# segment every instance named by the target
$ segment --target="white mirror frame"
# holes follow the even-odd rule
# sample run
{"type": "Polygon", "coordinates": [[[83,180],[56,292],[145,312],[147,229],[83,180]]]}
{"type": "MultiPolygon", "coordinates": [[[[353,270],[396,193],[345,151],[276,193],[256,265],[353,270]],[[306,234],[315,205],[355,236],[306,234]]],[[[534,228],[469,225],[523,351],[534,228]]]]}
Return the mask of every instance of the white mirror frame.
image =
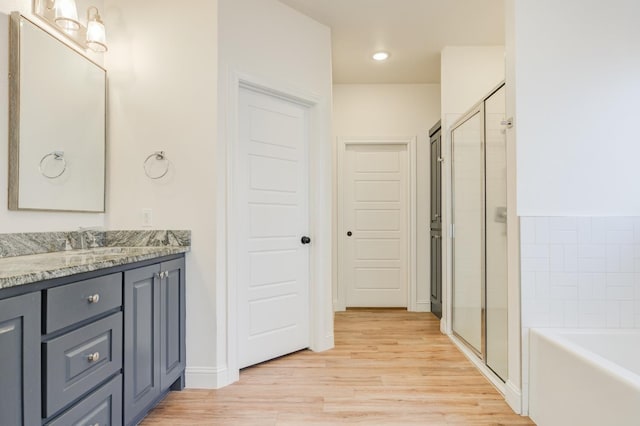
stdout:
{"type": "MultiPolygon", "coordinates": [[[[9,34],[9,210],[29,210],[101,213],[105,213],[106,153],[106,70],[16,11],[10,16],[9,34]],[[104,72],[104,92],[98,92],[94,97],[100,101],[102,110],[96,115],[99,127],[93,127],[98,145],[84,145],[84,138],[75,146],[83,148],[78,150],[66,139],[74,139],[65,133],[65,140],[52,140],[54,132],[48,132],[45,128],[40,134],[41,138],[26,139],[20,130],[41,128],[46,120],[35,120],[29,123],[24,123],[26,114],[22,109],[28,102],[23,98],[24,76],[21,72],[22,50],[21,32],[22,25],[31,25],[51,38],[63,51],[64,55],[76,55],[88,63],[88,68],[99,74],[101,80],[104,72]],[[33,151],[27,167],[23,164],[21,170],[21,150],[24,164],[27,153],[33,150],[33,139],[47,139],[37,151],[37,160],[33,151]],[[97,181],[93,188],[84,188],[89,177],[82,174],[83,170],[91,175],[97,181]],[[91,147],[92,152],[96,154],[88,158],[81,156],[84,147],[91,147]],[[27,173],[31,176],[30,181],[39,180],[36,186],[24,181],[27,173]],[[35,200],[43,197],[43,202],[26,202],[25,199],[35,200]],[[47,171],[48,164],[59,166],[47,171]],[[79,193],[78,188],[86,189],[90,192],[79,193]],[[92,202],[83,202],[92,198],[92,202]],[[70,145],[70,149],[63,148],[70,145]]],[[[39,96],[29,103],[34,104],[49,101],[43,108],[47,113],[64,109],[61,97],[49,96],[39,96]]],[[[86,117],[83,110],[79,115],[75,109],[65,116],[67,124],[71,115],[75,114],[73,125],[66,125],[71,135],[77,123],[83,123],[86,117]]],[[[30,71],[42,68],[44,73],[49,73],[49,67],[41,65],[30,67],[30,71]]],[[[55,84],[55,80],[42,76],[37,82],[55,84]]],[[[76,56],[66,56],[77,60],[76,56]]]]}

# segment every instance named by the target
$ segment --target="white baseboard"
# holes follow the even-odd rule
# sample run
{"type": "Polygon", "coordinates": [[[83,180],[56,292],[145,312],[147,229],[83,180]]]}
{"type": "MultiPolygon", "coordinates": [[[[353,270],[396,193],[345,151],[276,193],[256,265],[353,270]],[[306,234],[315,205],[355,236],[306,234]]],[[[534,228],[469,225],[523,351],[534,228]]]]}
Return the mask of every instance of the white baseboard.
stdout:
{"type": "Polygon", "coordinates": [[[346,306],[342,304],[340,304],[340,302],[336,300],[334,300],[333,303],[333,308],[334,312],[341,312],[346,311],[346,306]]]}
{"type": "Polygon", "coordinates": [[[221,367],[187,367],[185,373],[186,383],[186,387],[192,389],[219,389],[237,381],[239,378],[228,370],[227,366],[221,367]]]}
{"type": "Polygon", "coordinates": [[[429,301],[418,301],[416,304],[416,308],[415,312],[431,312],[431,302],[429,301]]]}
{"type": "Polygon", "coordinates": [[[520,389],[516,386],[508,379],[505,386],[505,399],[509,406],[518,414],[524,415],[522,408],[522,394],[520,389]]]}
{"type": "Polygon", "coordinates": [[[329,334],[319,339],[315,339],[314,345],[309,348],[315,352],[323,352],[334,348],[335,344],[334,343],[334,334],[329,334]]]}

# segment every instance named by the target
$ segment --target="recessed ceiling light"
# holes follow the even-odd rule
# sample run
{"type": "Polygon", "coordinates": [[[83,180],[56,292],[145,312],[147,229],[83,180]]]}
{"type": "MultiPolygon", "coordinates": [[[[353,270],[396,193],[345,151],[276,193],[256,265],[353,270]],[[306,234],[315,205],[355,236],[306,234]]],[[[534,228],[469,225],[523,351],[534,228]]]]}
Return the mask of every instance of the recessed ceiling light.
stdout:
{"type": "Polygon", "coordinates": [[[372,58],[377,61],[383,61],[387,60],[390,56],[391,55],[387,52],[381,51],[373,54],[372,58]]]}

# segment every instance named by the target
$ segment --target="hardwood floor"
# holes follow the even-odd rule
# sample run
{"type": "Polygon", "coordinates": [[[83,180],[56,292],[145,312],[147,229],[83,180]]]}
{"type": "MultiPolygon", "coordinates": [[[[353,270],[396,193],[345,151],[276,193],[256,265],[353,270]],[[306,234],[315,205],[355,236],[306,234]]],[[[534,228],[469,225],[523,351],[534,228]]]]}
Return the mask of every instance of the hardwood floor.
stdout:
{"type": "Polygon", "coordinates": [[[323,353],[301,352],[242,370],[239,382],[223,389],[212,391],[190,390],[172,393],[144,420],[143,425],[266,425],[338,425],[342,424],[399,425],[533,425],[529,419],[514,414],[497,391],[439,330],[439,323],[433,315],[395,310],[377,310],[369,309],[337,313],[335,320],[335,349],[323,353]]]}

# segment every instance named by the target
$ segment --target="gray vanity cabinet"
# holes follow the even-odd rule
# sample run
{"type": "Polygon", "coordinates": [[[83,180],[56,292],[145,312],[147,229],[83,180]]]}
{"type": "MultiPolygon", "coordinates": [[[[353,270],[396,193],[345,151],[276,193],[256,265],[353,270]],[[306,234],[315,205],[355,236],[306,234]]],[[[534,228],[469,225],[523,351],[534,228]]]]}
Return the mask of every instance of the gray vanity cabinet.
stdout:
{"type": "Polygon", "coordinates": [[[164,273],[164,279],[160,280],[160,298],[161,302],[160,315],[161,320],[160,331],[161,335],[160,376],[161,390],[167,390],[175,384],[172,390],[182,390],[184,386],[183,374],[186,364],[185,355],[185,314],[186,310],[185,301],[185,263],[183,258],[162,263],[161,268],[164,273]]]}
{"type": "Polygon", "coordinates": [[[124,272],[125,338],[124,369],[125,373],[124,394],[124,425],[136,424],[157,401],[159,397],[177,382],[177,389],[183,389],[183,377],[185,362],[184,333],[185,326],[184,317],[184,258],[124,272]]]}
{"type": "Polygon", "coordinates": [[[161,268],[159,264],[124,272],[125,335],[124,368],[125,373],[124,392],[124,425],[133,424],[138,418],[159,396],[161,392],[160,387],[160,293],[159,284],[161,268]]]}
{"type": "Polygon", "coordinates": [[[0,426],[68,426],[72,425],[131,426],[137,424],[171,390],[184,389],[185,353],[185,260],[181,253],[163,256],[58,278],[0,289],[0,426]]]}
{"type": "Polygon", "coordinates": [[[27,426],[36,425],[41,425],[41,407],[40,403],[41,387],[41,363],[40,340],[41,308],[40,293],[33,293],[0,301],[0,425],[23,425],[27,426]]]}

